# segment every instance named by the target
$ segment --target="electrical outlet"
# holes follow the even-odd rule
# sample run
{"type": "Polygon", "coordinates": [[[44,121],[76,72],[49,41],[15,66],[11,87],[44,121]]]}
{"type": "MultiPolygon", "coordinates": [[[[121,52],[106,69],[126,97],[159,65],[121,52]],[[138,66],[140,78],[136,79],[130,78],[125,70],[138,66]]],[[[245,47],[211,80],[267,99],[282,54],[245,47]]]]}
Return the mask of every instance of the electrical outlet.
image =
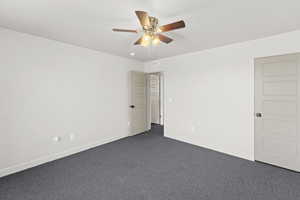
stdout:
{"type": "Polygon", "coordinates": [[[59,136],[55,136],[54,138],[53,136],[53,141],[56,142],[60,142],[61,141],[61,137],[59,136]]]}

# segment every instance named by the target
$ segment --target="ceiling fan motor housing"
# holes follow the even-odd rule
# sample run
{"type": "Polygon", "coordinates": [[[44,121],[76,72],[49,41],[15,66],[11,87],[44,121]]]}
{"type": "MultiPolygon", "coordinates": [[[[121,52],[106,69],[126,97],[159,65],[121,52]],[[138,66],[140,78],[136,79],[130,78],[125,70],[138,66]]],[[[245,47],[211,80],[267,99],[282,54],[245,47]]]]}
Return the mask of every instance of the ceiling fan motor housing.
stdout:
{"type": "Polygon", "coordinates": [[[149,16],[149,18],[150,26],[144,26],[143,29],[146,34],[150,36],[154,36],[157,33],[158,29],[158,19],[154,17],[149,16]]]}

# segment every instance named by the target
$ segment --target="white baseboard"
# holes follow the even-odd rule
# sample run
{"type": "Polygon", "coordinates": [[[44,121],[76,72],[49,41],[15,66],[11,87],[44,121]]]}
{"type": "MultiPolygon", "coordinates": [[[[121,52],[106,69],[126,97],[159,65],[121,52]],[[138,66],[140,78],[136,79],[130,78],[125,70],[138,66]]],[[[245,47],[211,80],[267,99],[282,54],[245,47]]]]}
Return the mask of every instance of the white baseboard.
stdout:
{"type": "Polygon", "coordinates": [[[73,148],[63,152],[50,155],[39,158],[23,163],[19,164],[9,167],[2,169],[0,169],[0,178],[11,174],[25,170],[42,164],[49,162],[77,153],[108,143],[127,137],[128,136],[120,136],[104,141],[100,141],[86,145],[78,147],[73,148]]]}
{"type": "Polygon", "coordinates": [[[254,157],[253,159],[248,157],[249,156],[244,156],[236,153],[230,152],[226,152],[219,149],[213,148],[209,146],[201,145],[197,144],[194,142],[189,141],[184,139],[185,138],[176,137],[167,135],[166,137],[165,135],[165,137],[175,140],[186,143],[201,147],[207,149],[217,152],[231,156],[247,160],[252,161],[254,161],[254,157]]]}

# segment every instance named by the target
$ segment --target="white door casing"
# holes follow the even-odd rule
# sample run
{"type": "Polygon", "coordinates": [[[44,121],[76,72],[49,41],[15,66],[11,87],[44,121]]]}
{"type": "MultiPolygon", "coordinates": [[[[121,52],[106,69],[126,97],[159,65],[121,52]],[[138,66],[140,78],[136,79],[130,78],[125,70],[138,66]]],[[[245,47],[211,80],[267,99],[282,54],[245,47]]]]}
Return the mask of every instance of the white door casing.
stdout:
{"type": "Polygon", "coordinates": [[[147,83],[147,87],[146,92],[147,90],[147,127],[149,131],[151,128],[151,122],[160,124],[160,125],[164,125],[164,82],[164,73],[162,72],[154,72],[150,73],[147,73],[146,76],[147,83]],[[159,93],[155,95],[158,95],[159,99],[156,99],[156,104],[158,107],[159,113],[156,114],[157,118],[156,118],[155,122],[152,121],[152,112],[153,114],[151,103],[151,76],[154,75],[158,76],[158,81],[159,83],[158,87],[159,93]]]}
{"type": "Polygon", "coordinates": [[[299,62],[300,54],[291,54],[289,55],[277,56],[255,59],[255,160],[260,161],[278,166],[297,171],[300,171],[299,162],[299,135],[298,131],[299,117],[299,102],[300,98],[299,83],[300,72],[299,67],[299,62]]]}
{"type": "Polygon", "coordinates": [[[146,131],[147,127],[146,112],[146,78],[145,73],[142,72],[132,71],[130,73],[130,103],[129,107],[130,111],[130,133],[131,135],[135,135],[146,131]]]}
{"type": "Polygon", "coordinates": [[[164,72],[160,72],[159,75],[159,80],[160,86],[159,90],[160,94],[159,93],[160,99],[160,125],[164,125],[164,111],[165,107],[164,109],[165,102],[164,95],[165,90],[164,86],[165,88],[164,72]]]}
{"type": "Polygon", "coordinates": [[[151,111],[150,109],[151,115],[151,123],[160,124],[160,87],[159,78],[160,80],[159,74],[154,74],[150,75],[150,103],[151,111]]]}

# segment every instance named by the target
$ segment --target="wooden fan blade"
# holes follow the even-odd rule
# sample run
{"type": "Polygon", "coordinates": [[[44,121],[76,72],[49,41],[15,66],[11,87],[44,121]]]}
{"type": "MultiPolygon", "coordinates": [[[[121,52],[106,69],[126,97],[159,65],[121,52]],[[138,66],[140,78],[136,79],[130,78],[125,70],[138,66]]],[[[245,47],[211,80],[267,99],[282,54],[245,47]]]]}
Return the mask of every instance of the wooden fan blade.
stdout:
{"type": "Polygon", "coordinates": [[[185,26],[185,22],[183,20],[173,23],[161,26],[158,28],[162,31],[160,32],[166,32],[171,31],[177,29],[184,28],[185,26]]]}
{"type": "Polygon", "coordinates": [[[139,38],[134,44],[135,45],[141,45],[143,40],[143,37],[139,38]]]}
{"type": "Polygon", "coordinates": [[[167,44],[173,41],[174,40],[166,36],[161,34],[157,34],[160,41],[161,41],[167,44]]]}
{"type": "Polygon", "coordinates": [[[143,11],[135,11],[136,14],[139,20],[142,27],[146,26],[150,26],[150,22],[147,12],[143,11]]]}
{"type": "Polygon", "coordinates": [[[115,29],[111,29],[115,32],[124,32],[137,33],[137,30],[121,29],[113,28],[115,29]]]}

